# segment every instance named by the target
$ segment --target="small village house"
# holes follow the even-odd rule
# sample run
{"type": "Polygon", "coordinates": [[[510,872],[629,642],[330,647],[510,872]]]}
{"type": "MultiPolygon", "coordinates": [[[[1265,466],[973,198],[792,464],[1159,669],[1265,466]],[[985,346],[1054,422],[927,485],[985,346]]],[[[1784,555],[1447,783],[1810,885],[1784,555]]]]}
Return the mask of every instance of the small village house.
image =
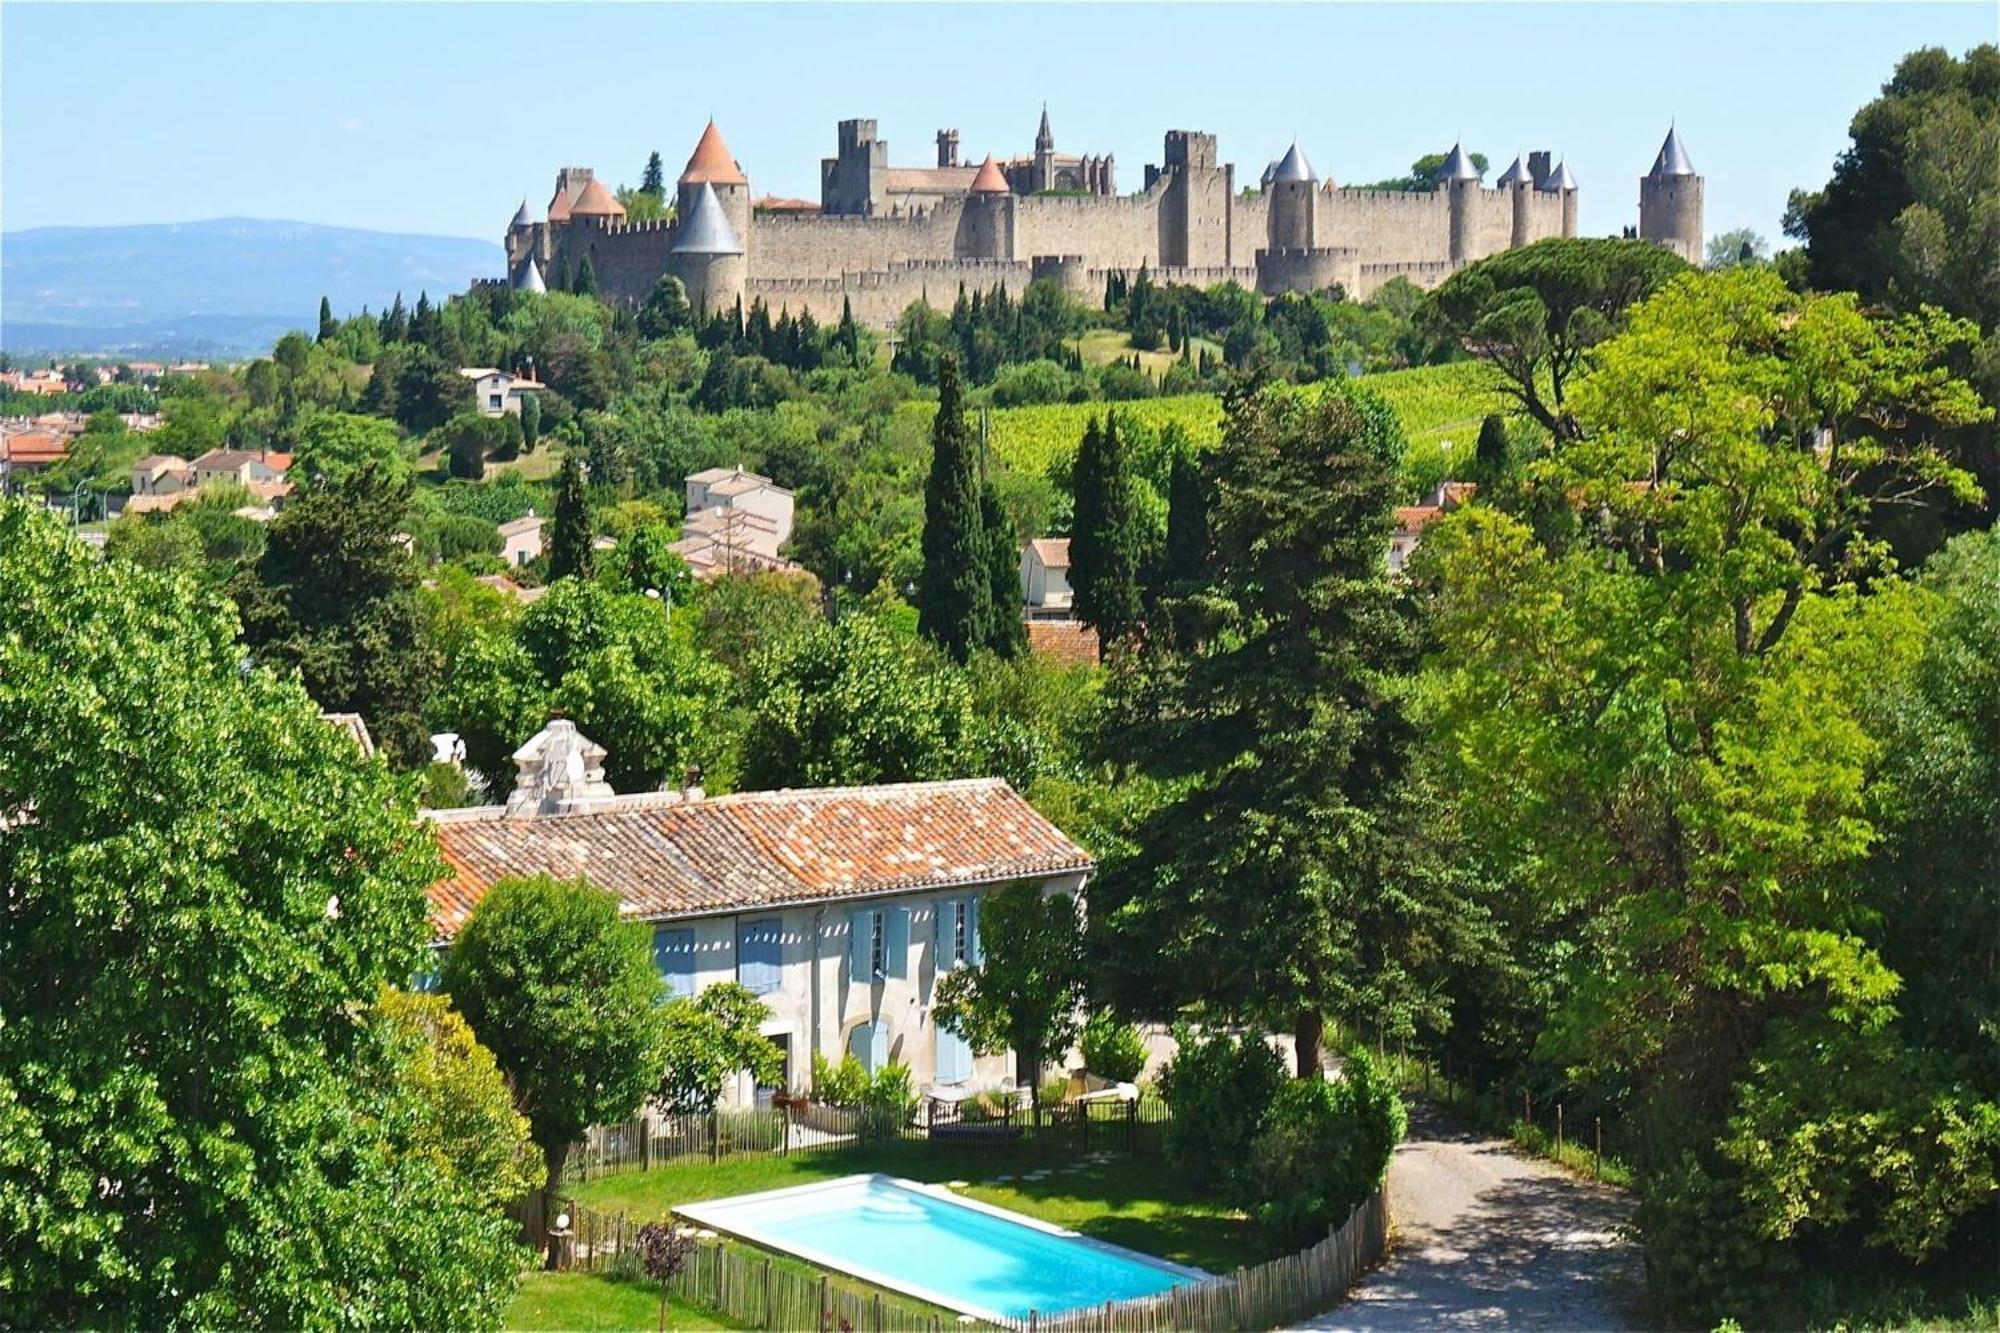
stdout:
{"type": "MultiPolygon", "coordinates": [[[[428,813],[451,874],[431,890],[434,921],[441,940],[449,940],[493,882],[514,875],[582,876],[618,896],[623,916],[652,925],[654,962],[674,994],[689,995],[720,981],[738,980],[770,1008],[762,1031],[784,1052],[786,1089],[809,1091],[814,1054],[836,1063],[850,1053],[872,1071],[894,1061],[908,1066],[917,1089],[948,1098],[1014,1083],[1012,1055],[976,1056],[963,1040],[939,1028],[932,1015],[939,978],[981,958],[980,905],[992,891],[1025,880],[1048,892],[1079,893],[1094,863],[1000,778],[706,796],[699,788],[616,795],[603,778],[604,749],[558,718],[513,755],[518,772],[505,805],[428,813]]],[[[726,1095],[736,1105],[759,1096],[744,1075],[726,1095]]]]}
{"type": "Polygon", "coordinates": [[[526,565],[539,557],[544,549],[543,520],[531,510],[525,516],[500,524],[498,529],[502,544],[501,557],[510,568],[526,565]]]}
{"type": "Polygon", "coordinates": [[[1021,578],[1026,616],[1030,619],[1069,619],[1072,613],[1073,593],[1068,580],[1070,565],[1070,538],[1036,538],[1025,544],[1021,558],[1021,578]]]}
{"type": "Polygon", "coordinates": [[[458,374],[471,381],[477,410],[484,416],[521,415],[523,396],[539,392],[544,386],[537,381],[490,367],[462,367],[458,374]]]}
{"type": "Polygon", "coordinates": [[[721,574],[760,571],[798,572],[799,566],[779,555],[794,529],[794,494],[769,478],[741,469],[716,467],[689,475],[685,480],[686,515],[682,538],[671,548],[686,561],[698,578],[709,579],[721,574]]]}

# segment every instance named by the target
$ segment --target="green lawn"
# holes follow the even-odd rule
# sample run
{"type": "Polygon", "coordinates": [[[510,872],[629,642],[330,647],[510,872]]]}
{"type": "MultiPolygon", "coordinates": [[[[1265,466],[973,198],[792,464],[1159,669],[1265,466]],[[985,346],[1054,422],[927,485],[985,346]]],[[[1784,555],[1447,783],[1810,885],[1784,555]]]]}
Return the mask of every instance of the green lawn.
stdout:
{"type": "MultiPolygon", "coordinates": [[[[519,1294],[505,1316],[504,1328],[523,1331],[576,1330],[585,1333],[622,1333],[658,1329],[659,1304],[657,1287],[593,1274],[532,1272],[524,1276],[519,1294]]],[[[677,1300],[670,1307],[669,1326],[676,1333],[705,1330],[725,1330],[740,1327],[711,1313],[677,1300]]]]}
{"type": "Polygon", "coordinates": [[[1046,1165],[1030,1156],[941,1150],[917,1145],[782,1157],[746,1157],[714,1164],[698,1160],[653,1170],[608,1175],[576,1185],[573,1196],[587,1207],[637,1218],[658,1216],[676,1205],[876,1170],[930,1183],[968,1180],[967,1196],[1149,1254],[1219,1273],[1274,1257],[1286,1248],[1272,1244],[1243,1214],[1190,1191],[1159,1157],[1148,1154],[1118,1155],[1100,1164],[1055,1165],[1046,1179],[1029,1181],[1017,1176],[1046,1165]]]}

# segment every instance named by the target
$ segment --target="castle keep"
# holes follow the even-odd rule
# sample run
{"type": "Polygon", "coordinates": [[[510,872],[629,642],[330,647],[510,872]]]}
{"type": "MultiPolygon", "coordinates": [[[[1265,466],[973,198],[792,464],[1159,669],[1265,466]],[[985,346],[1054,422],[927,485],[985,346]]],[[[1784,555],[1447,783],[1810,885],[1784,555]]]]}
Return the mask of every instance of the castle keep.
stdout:
{"type": "MultiPolygon", "coordinates": [[[[918,298],[948,305],[960,291],[1004,287],[1016,294],[1035,278],[1053,278],[1081,300],[1095,301],[1110,273],[1147,267],[1156,281],[1204,286],[1228,280],[1267,296],[1339,288],[1361,300],[1398,275],[1428,289],[1466,263],[1547,237],[1576,235],[1578,184],[1566,165],[1544,151],[1521,155],[1488,188],[1468,155],[1455,145],[1428,192],[1347,189],[1317,175],[1297,143],[1264,170],[1254,189],[1239,189],[1234,165],[1219,162],[1215,136],[1185,129],[1166,132],[1161,164],[1147,167],[1138,193],[1117,194],[1113,156],[1058,154],[1045,109],[1031,155],[964,163],[956,130],[940,130],[932,167],[893,168],[873,120],[841,121],[835,155],[822,161],[820,202],[752,197],[749,179],[711,120],[679,178],[672,221],[629,222],[612,192],[585,167],[562,168],[544,220],[535,221],[524,200],[504,237],[511,285],[535,291],[573,277],[588,254],[601,298],[636,306],[664,273],[679,277],[696,307],[709,312],[758,301],[830,322],[849,304],[857,320],[886,328],[918,298]]],[[[1703,242],[1703,182],[1672,130],[1640,186],[1639,235],[1699,263],[1703,242]]]]}

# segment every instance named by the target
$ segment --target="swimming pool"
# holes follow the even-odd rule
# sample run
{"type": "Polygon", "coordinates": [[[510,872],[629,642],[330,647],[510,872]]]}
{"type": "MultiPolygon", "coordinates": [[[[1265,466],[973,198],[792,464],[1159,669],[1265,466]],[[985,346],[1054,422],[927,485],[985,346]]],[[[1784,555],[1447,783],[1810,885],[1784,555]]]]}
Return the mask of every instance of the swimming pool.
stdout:
{"type": "Polygon", "coordinates": [[[1032,1310],[1044,1314],[1159,1294],[1210,1275],[955,1195],[942,1188],[874,1174],[709,1201],[675,1209],[682,1218],[874,1284],[989,1321],[1025,1319],[1032,1310]]]}

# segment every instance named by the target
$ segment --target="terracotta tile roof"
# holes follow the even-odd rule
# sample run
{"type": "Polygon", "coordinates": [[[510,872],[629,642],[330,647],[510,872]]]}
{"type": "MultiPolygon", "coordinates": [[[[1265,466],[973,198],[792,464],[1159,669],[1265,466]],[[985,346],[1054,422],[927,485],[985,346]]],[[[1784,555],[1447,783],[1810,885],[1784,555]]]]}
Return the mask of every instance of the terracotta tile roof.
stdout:
{"type": "Polygon", "coordinates": [[[571,206],[568,191],[558,188],[546,210],[547,221],[551,223],[567,221],[571,214],[571,206]]]}
{"type": "Polygon", "coordinates": [[[1394,511],[1398,531],[1406,532],[1419,531],[1443,515],[1443,509],[1435,505],[1400,506],[1394,511]]]}
{"type": "Polygon", "coordinates": [[[820,202],[794,197],[767,196],[756,199],[753,206],[755,210],[761,212],[791,214],[818,214],[822,212],[822,206],[820,202]]]}
{"type": "Polygon", "coordinates": [[[1008,193],[1010,187],[991,155],[988,155],[979,168],[969,187],[972,193],[1008,193]]]}
{"type": "Polygon", "coordinates": [[[1095,630],[1077,620],[1028,619],[1025,623],[1028,648],[1036,655],[1064,662],[1094,664],[1099,661],[1099,641],[1095,630]]]}
{"type": "Polygon", "coordinates": [[[66,441],[64,435],[52,433],[23,433],[6,437],[0,444],[0,455],[15,466],[40,467],[52,465],[66,458],[66,441]]]}
{"type": "Polygon", "coordinates": [[[602,217],[623,218],[627,211],[601,182],[594,179],[588,181],[570,207],[572,217],[597,216],[602,217]]]}
{"type": "Polygon", "coordinates": [[[453,874],[430,889],[435,926],[444,937],[456,931],[487,889],[500,878],[521,874],[581,875],[618,896],[625,917],[653,919],[1063,874],[1090,869],[1092,859],[999,778],[866,787],[753,792],[685,802],[674,793],[610,798],[602,809],[584,813],[505,818],[498,807],[433,815],[438,842],[453,874]]]}
{"type": "Polygon", "coordinates": [[[1053,569],[1066,569],[1070,567],[1070,554],[1071,538],[1037,538],[1029,543],[1044,566],[1053,569]]]}
{"type": "Polygon", "coordinates": [[[714,122],[710,120],[679,178],[680,182],[693,184],[705,182],[716,185],[747,185],[747,180],[735,161],[714,122]]]}
{"type": "Polygon", "coordinates": [[[121,512],[139,514],[155,512],[168,512],[183,502],[191,499],[196,495],[195,491],[183,490],[165,494],[134,495],[128,499],[121,512]]]}
{"type": "Polygon", "coordinates": [[[931,193],[954,194],[969,191],[978,173],[972,166],[954,167],[890,167],[885,175],[885,188],[889,194],[908,193],[931,193]]]}

